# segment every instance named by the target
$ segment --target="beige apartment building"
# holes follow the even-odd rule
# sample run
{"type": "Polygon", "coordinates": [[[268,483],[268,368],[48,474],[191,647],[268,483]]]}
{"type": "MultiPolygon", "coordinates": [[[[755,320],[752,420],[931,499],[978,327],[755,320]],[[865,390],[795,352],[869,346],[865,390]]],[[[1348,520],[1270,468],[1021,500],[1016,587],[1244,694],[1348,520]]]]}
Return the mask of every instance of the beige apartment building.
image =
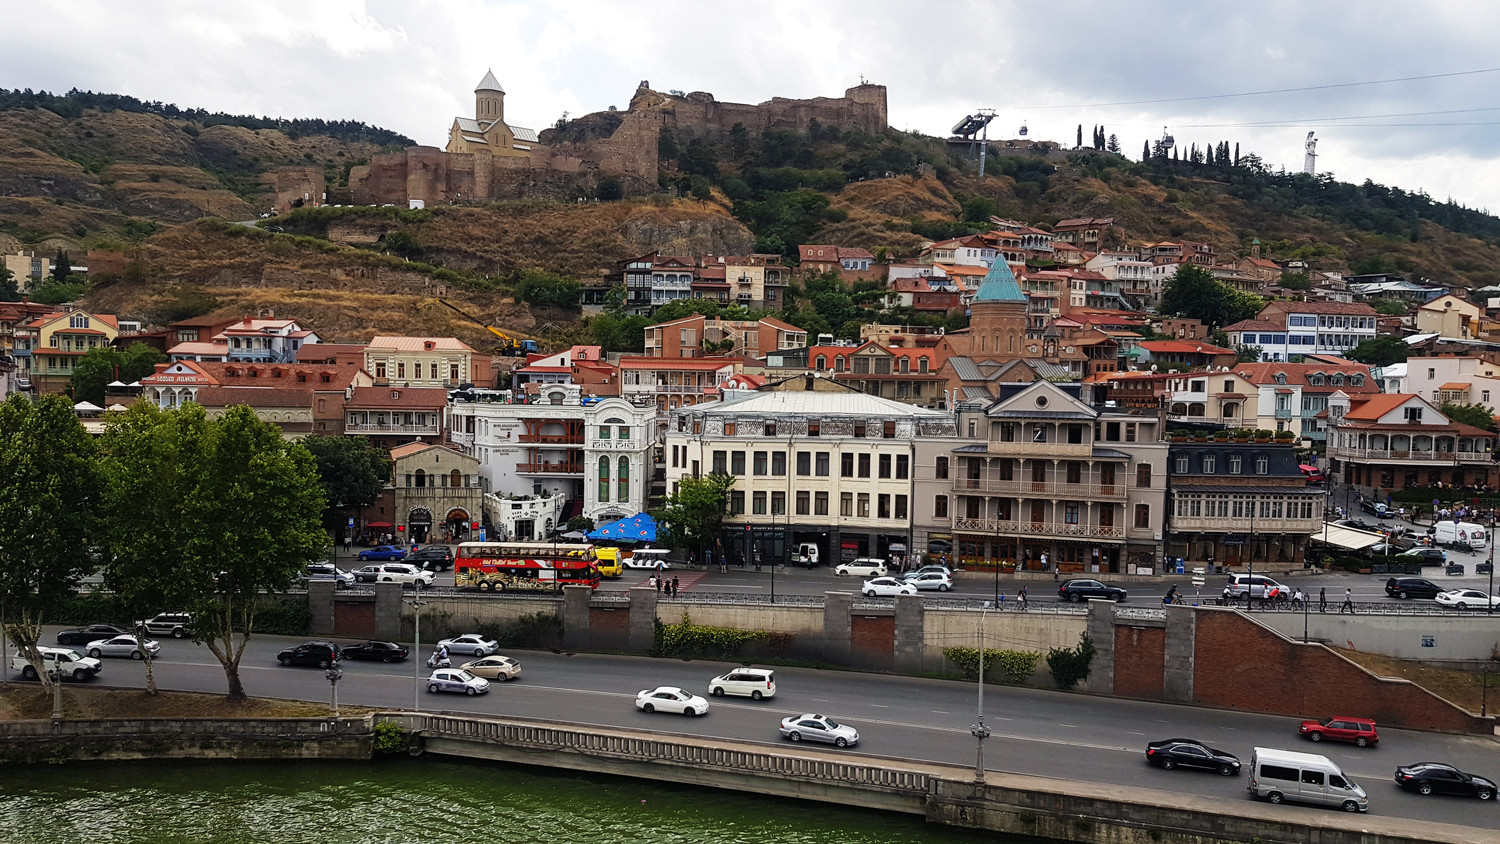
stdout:
{"type": "Polygon", "coordinates": [[[453,388],[466,382],[485,387],[493,386],[493,376],[488,355],[481,354],[455,338],[386,336],[375,336],[364,350],[364,368],[380,386],[453,388]]]}

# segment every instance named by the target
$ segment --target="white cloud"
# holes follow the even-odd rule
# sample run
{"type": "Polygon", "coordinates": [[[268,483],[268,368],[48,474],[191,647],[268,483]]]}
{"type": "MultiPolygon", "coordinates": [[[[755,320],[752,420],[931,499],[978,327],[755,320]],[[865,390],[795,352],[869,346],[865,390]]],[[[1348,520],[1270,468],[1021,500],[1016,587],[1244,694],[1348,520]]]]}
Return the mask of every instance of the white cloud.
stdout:
{"type": "Polygon", "coordinates": [[[359,120],[399,131],[425,144],[442,144],[452,116],[472,111],[472,85],[491,67],[507,91],[507,117],[512,123],[544,129],[560,116],[625,106],[642,78],[658,89],[704,90],[725,101],[757,102],[774,97],[838,96],[862,75],[888,87],[892,126],[938,134],[978,107],[997,108],[996,136],[1012,138],[1024,119],[1032,137],[1072,142],[1077,125],[1104,124],[1132,157],[1167,124],[1181,143],[1237,142],[1275,166],[1300,169],[1305,132],[1318,132],[1322,169],[1355,184],[1367,179],[1500,210],[1495,126],[1441,124],[1500,122],[1500,111],[1342,122],[1326,118],[1497,107],[1500,73],[1252,96],[1115,106],[1105,104],[1381,80],[1500,66],[1491,42],[1500,25],[1500,6],[1445,0],[1414,4],[1400,0],[1251,0],[1237,4],[1091,0],[1045,6],[1019,1],[937,0],[918,5],[892,0],[739,3],[679,0],[641,4],[602,0],[260,0],[249,2],[166,0],[131,5],[92,0],[32,0],[7,11],[7,47],[0,55],[0,86],[63,91],[76,86],[230,112],[359,120]],[[1241,125],[1272,120],[1301,122],[1277,128],[1241,125]]]}

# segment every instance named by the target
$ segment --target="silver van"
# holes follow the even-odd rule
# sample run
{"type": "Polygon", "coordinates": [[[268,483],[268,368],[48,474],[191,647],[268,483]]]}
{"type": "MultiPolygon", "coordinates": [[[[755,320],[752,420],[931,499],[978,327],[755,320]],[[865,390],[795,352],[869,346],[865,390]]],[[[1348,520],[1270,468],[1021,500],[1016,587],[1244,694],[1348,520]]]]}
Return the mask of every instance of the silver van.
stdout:
{"type": "Polygon", "coordinates": [[[1252,797],[1264,799],[1274,804],[1291,801],[1341,808],[1348,812],[1364,812],[1369,809],[1366,792],[1344,774],[1339,767],[1325,756],[1266,748],[1255,747],[1251,758],[1249,788],[1252,797]]]}

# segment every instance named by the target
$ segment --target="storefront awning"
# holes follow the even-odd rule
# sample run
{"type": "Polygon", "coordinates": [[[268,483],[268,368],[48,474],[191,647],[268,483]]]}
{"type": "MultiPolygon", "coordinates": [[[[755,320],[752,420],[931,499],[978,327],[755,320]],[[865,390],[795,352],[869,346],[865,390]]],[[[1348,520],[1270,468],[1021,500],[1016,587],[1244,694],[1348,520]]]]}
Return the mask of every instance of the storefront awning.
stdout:
{"type": "Polygon", "coordinates": [[[365,528],[389,528],[393,526],[391,522],[385,521],[379,521],[375,522],[369,522],[365,524],[365,528]]]}
{"type": "MultiPolygon", "coordinates": [[[[1326,544],[1349,550],[1362,550],[1386,540],[1384,536],[1377,532],[1363,530],[1333,525],[1328,525],[1326,529],[1326,544]]],[[[1318,532],[1308,536],[1309,540],[1321,543],[1325,541],[1325,532],[1318,532]]]]}

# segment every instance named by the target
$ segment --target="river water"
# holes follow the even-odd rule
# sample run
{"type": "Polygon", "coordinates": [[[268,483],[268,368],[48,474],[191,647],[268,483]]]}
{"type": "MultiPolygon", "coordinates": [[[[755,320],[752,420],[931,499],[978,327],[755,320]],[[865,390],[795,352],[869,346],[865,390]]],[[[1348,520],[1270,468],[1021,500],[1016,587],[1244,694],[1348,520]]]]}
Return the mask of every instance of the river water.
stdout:
{"type": "Polygon", "coordinates": [[[967,844],[1021,841],[927,825],[920,817],[649,781],[565,773],[516,766],[397,758],[373,763],[135,763],[0,769],[0,842],[7,844],[426,844],[489,842],[596,844],[643,842],[662,844],[967,844]]]}

